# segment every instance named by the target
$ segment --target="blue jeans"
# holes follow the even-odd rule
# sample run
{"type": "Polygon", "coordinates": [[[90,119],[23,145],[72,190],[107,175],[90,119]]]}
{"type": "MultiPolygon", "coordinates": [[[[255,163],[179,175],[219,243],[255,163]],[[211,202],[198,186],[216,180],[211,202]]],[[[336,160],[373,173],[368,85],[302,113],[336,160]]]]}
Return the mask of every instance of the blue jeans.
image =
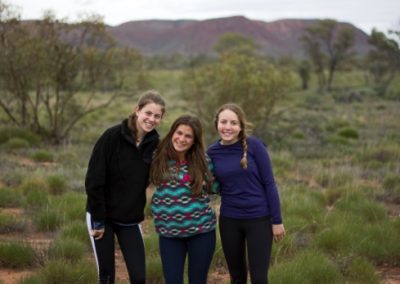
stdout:
{"type": "Polygon", "coordinates": [[[211,232],[203,233],[188,237],[180,238],[169,238],[160,236],[159,239],[160,254],[162,262],[165,284],[183,284],[183,278],[186,255],[188,255],[188,275],[190,284],[206,284],[209,267],[211,263],[215,247],[216,237],[215,229],[211,232]]]}

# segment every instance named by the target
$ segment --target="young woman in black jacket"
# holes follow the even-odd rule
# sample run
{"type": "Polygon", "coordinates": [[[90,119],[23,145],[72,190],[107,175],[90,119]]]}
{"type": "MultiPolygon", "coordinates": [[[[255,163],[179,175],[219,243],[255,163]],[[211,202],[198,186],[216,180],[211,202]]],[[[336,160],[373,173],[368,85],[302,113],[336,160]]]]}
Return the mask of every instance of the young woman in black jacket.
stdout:
{"type": "Polygon", "coordinates": [[[160,122],[165,111],[165,103],[162,97],[155,91],[148,91],[139,98],[137,105],[133,114],[121,123],[106,130],[95,144],[89,163],[85,183],[87,198],[87,224],[92,243],[98,271],[99,283],[115,283],[114,237],[116,236],[124,257],[131,283],[145,283],[145,258],[144,245],[139,223],[144,220],[144,209],[146,201],[146,195],[145,191],[148,185],[149,169],[154,150],[159,143],[159,136],[155,128],[160,122]]]}

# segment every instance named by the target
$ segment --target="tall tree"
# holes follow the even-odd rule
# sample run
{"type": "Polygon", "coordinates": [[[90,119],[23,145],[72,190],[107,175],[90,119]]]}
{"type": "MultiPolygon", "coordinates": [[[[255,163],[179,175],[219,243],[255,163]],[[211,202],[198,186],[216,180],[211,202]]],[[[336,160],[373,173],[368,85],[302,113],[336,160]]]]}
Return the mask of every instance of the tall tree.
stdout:
{"type": "Polygon", "coordinates": [[[101,18],[96,16],[90,16],[76,23],[69,23],[65,20],[58,20],[50,13],[46,14],[42,20],[28,23],[22,22],[18,15],[10,13],[10,7],[0,3],[0,67],[0,107],[4,111],[10,122],[22,127],[28,127],[48,140],[53,143],[60,143],[65,140],[76,123],[86,115],[100,108],[107,107],[120,93],[126,74],[125,70],[134,62],[142,60],[140,54],[134,50],[121,50],[114,47],[114,43],[107,33],[101,18]]]}
{"type": "Polygon", "coordinates": [[[400,50],[398,41],[400,40],[400,31],[390,31],[390,34],[394,34],[394,38],[390,38],[383,33],[375,29],[373,29],[369,38],[369,43],[373,46],[367,57],[367,62],[369,71],[373,76],[375,88],[379,96],[384,96],[389,86],[400,70],[400,50]]]}
{"type": "Polygon", "coordinates": [[[310,59],[313,64],[319,79],[319,84],[321,89],[331,90],[335,72],[340,64],[352,58],[353,54],[351,49],[354,44],[355,34],[353,29],[345,27],[339,28],[337,21],[329,19],[321,21],[314,25],[306,29],[305,33],[302,39],[305,50],[310,59]],[[327,79],[326,77],[324,71],[328,72],[327,79]]]}

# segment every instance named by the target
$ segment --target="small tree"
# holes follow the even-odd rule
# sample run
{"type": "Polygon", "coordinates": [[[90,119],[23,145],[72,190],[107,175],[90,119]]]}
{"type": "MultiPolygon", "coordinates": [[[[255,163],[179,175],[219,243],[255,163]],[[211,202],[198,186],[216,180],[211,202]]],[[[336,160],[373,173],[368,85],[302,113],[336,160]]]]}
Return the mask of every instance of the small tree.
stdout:
{"type": "Polygon", "coordinates": [[[96,16],[90,16],[76,23],[69,23],[65,20],[58,20],[51,13],[47,13],[42,20],[32,23],[23,23],[18,15],[10,13],[10,7],[0,3],[0,107],[4,111],[10,122],[21,127],[28,127],[48,140],[53,143],[60,143],[65,140],[76,123],[86,115],[100,108],[107,107],[120,93],[126,74],[125,70],[134,62],[142,60],[140,54],[133,50],[121,50],[115,47],[113,41],[109,36],[102,19],[96,16]]]}
{"type": "Polygon", "coordinates": [[[311,75],[311,68],[310,64],[308,60],[302,60],[298,66],[297,71],[302,82],[302,88],[303,90],[307,90],[308,88],[309,82],[311,75]]]}
{"type": "Polygon", "coordinates": [[[216,63],[196,68],[188,69],[182,81],[182,90],[184,98],[187,99],[190,109],[202,118],[206,129],[207,140],[210,142],[213,132],[213,122],[215,110],[221,105],[228,102],[234,102],[239,104],[245,111],[250,121],[255,124],[254,133],[263,138],[271,116],[277,101],[283,96],[286,89],[291,86],[293,81],[292,73],[287,70],[280,70],[265,61],[265,60],[254,55],[255,51],[243,54],[243,53],[233,51],[235,48],[230,48],[228,52],[223,52],[216,63]]]}
{"type": "MultiPolygon", "coordinates": [[[[375,88],[379,96],[384,96],[389,86],[400,70],[400,52],[399,43],[394,39],[389,38],[382,32],[373,29],[368,41],[373,46],[367,57],[367,63],[369,71],[372,74],[375,88]]],[[[391,31],[390,33],[397,37],[398,41],[400,38],[400,31],[391,31]]]]}
{"type": "Polygon", "coordinates": [[[306,29],[305,33],[302,39],[305,50],[314,66],[314,67],[319,79],[319,85],[321,89],[331,90],[335,72],[340,64],[352,58],[353,54],[350,50],[354,44],[355,34],[353,29],[345,27],[339,29],[337,21],[329,19],[318,22],[317,24],[306,29]],[[324,73],[326,69],[328,73],[327,79],[324,73]]]}

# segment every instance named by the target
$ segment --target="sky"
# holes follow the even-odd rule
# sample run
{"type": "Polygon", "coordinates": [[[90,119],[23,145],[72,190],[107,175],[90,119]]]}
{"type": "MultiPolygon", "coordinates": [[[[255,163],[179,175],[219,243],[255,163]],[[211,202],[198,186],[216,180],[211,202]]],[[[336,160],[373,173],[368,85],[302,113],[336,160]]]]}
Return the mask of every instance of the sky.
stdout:
{"type": "Polygon", "coordinates": [[[128,21],[156,19],[174,20],[183,19],[202,20],[215,18],[241,15],[253,20],[261,20],[266,22],[283,19],[324,19],[328,18],[350,23],[369,34],[373,28],[386,32],[390,29],[400,30],[400,0],[301,0],[208,0],[0,0],[16,8],[23,19],[40,19],[46,11],[51,10],[57,18],[66,18],[71,21],[76,21],[82,16],[94,14],[102,16],[105,23],[109,25],[114,26],[128,21]]]}

